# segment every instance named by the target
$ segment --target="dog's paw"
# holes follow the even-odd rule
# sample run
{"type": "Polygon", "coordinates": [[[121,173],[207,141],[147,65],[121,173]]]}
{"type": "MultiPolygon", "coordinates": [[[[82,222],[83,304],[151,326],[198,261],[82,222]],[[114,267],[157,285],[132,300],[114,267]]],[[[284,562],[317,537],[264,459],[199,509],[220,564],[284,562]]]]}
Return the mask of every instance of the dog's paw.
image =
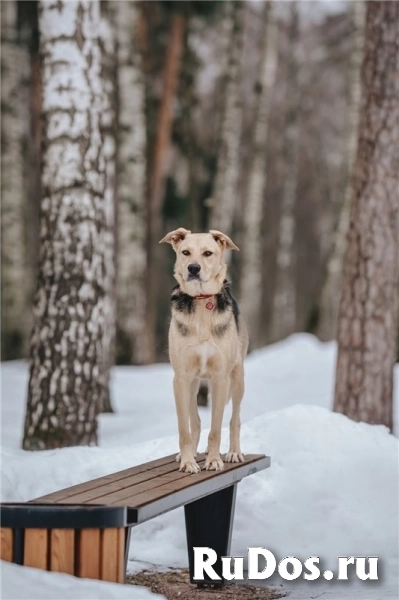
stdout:
{"type": "Polygon", "coordinates": [[[207,470],[211,470],[220,471],[224,470],[224,464],[220,457],[216,458],[211,458],[208,456],[205,462],[204,469],[207,470]]]}
{"type": "Polygon", "coordinates": [[[196,463],[195,459],[187,461],[182,461],[180,465],[179,471],[187,473],[191,473],[191,474],[200,472],[200,466],[196,463]]]}
{"type": "Polygon", "coordinates": [[[228,452],[225,456],[225,461],[231,463],[235,463],[244,462],[244,457],[242,453],[240,452],[228,452]]]}
{"type": "Polygon", "coordinates": [[[176,462],[180,462],[181,460],[181,453],[179,452],[176,456],[175,460],[176,462]]]}

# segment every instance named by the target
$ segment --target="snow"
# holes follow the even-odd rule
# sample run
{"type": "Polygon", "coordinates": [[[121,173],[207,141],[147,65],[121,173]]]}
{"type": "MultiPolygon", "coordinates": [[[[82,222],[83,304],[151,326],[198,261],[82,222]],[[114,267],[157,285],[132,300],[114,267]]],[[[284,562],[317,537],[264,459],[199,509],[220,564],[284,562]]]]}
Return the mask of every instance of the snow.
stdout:
{"type": "MultiPolygon", "coordinates": [[[[316,590],[326,598],[397,598],[398,520],[398,440],[383,427],[357,423],[330,411],[334,381],[335,344],[321,344],[310,335],[298,334],[249,356],[246,365],[246,391],[242,413],[242,447],[244,452],[263,452],[272,456],[272,468],[242,480],[239,484],[232,544],[232,556],[246,556],[247,546],[263,546],[274,552],[277,560],[289,555],[304,559],[311,555],[320,557],[324,568],[337,572],[337,556],[379,556],[384,578],[377,585],[366,582],[283,582],[280,578],[272,581],[291,590],[290,599],[309,598],[316,590]]],[[[36,453],[19,451],[28,373],[26,364],[19,361],[2,364],[2,500],[21,501],[177,451],[176,424],[172,392],[172,370],[167,364],[144,367],[119,367],[114,370],[112,389],[116,414],[100,416],[100,448],[74,448],[36,453]]],[[[129,571],[151,568],[159,569],[187,566],[183,511],[179,509],[135,528],[133,532],[129,558],[129,571]]],[[[208,409],[201,409],[203,432],[199,449],[205,448],[210,418],[208,409]]],[[[221,447],[227,451],[228,430],[224,427],[221,447]]],[[[224,420],[227,426],[230,412],[229,406],[224,420]]],[[[398,384],[394,403],[398,406],[398,384]]],[[[50,581],[42,582],[46,589],[50,581]]]]}
{"type": "Polygon", "coordinates": [[[67,597],[76,600],[88,600],[101,599],[108,600],[115,599],[120,600],[124,599],[135,600],[159,600],[165,597],[153,593],[140,586],[130,586],[77,578],[68,575],[57,573],[48,573],[41,570],[19,566],[1,561],[1,588],[3,600],[62,600],[67,597]]]}

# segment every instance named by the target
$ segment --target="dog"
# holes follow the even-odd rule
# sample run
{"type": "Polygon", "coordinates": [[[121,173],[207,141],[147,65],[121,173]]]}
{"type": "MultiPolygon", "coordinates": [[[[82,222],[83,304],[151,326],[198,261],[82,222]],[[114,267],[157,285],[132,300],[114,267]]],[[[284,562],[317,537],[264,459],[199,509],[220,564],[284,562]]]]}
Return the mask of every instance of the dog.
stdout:
{"type": "Polygon", "coordinates": [[[170,243],[176,254],[174,276],[178,283],[171,292],[171,319],[169,333],[169,354],[174,373],[173,383],[178,425],[180,453],[177,457],[182,472],[196,473],[201,470],[195,459],[199,441],[201,424],[197,404],[197,396],[201,378],[210,380],[212,401],[211,427],[208,439],[207,455],[204,469],[222,471],[225,465],[220,455],[221,432],[224,409],[227,402],[232,398],[232,415],[230,423],[230,446],[225,458],[225,462],[241,462],[245,460],[240,448],[240,407],[244,392],[244,361],[248,348],[248,332],[239,312],[238,304],[232,295],[226,278],[227,266],[225,259],[225,250],[239,250],[231,239],[220,231],[212,230],[207,233],[194,234],[182,227],[168,233],[159,243],[170,243]]]}

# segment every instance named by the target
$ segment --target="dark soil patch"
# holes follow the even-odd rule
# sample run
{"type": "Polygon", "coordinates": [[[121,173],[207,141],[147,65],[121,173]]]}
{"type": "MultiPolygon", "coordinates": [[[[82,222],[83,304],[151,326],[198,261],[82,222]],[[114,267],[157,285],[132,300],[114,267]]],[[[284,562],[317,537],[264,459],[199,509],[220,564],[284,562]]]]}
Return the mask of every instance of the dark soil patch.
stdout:
{"type": "Polygon", "coordinates": [[[148,572],[144,571],[134,575],[127,574],[126,583],[144,586],[155,593],[163,594],[169,600],[276,600],[285,596],[285,594],[268,588],[261,588],[250,585],[239,585],[235,583],[226,583],[222,586],[216,587],[206,587],[200,588],[190,583],[188,570],[172,571],[164,573],[148,572]]]}

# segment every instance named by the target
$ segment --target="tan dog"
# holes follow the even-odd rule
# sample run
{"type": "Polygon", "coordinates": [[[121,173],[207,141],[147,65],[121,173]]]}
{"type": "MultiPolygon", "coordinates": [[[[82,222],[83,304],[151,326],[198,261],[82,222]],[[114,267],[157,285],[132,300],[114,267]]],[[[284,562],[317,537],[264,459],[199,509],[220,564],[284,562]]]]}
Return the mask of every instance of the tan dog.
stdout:
{"type": "Polygon", "coordinates": [[[201,378],[210,380],[212,396],[212,415],[205,469],[222,470],[224,465],[220,455],[221,429],[225,405],[232,397],[232,415],[230,423],[230,448],[224,459],[228,462],[244,461],[240,446],[240,406],[244,391],[244,360],[248,347],[248,335],[246,327],[239,315],[238,306],[230,291],[226,276],[227,267],[224,257],[225,250],[239,250],[230,238],[217,230],[202,234],[193,234],[182,227],[167,234],[159,243],[170,242],[176,254],[174,275],[179,284],[172,290],[172,316],[169,333],[169,354],[174,373],[174,391],[178,422],[180,454],[180,471],[195,473],[201,470],[195,459],[200,435],[200,420],[197,403],[197,395],[201,378]]]}

